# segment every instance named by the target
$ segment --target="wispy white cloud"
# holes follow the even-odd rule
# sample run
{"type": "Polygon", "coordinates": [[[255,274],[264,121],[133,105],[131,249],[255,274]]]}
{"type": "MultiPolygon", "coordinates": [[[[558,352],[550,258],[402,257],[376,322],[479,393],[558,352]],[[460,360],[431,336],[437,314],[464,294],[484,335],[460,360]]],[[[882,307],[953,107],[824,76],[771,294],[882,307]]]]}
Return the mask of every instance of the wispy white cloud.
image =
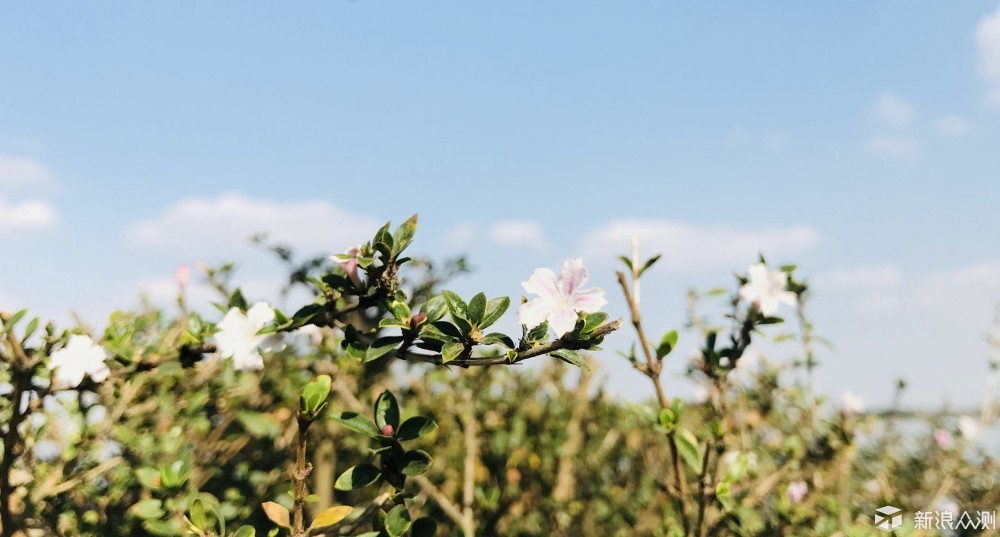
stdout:
{"type": "Polygon", "coordinates": [[[54,173],[42,162],[32,158],[4,153],[0,153],[0,187],[34,187],[51,185],[55,179],[54,173]]]}
{"type": "Polygon", "coordinates": [[[910,136],[874,136],[867,141],[866,146],[867,151],[872,154],[877,156],[898,159],[911,159],[917,157],[921,154],[921,145],[916,139],[910,136]]]}
{"type": "Polygon", "coordinates": [[[873,112],[876,118],[885,124],[896,127],[906,126],[912,122],[915,116],[915,112],[913,106],[905,100],[895,95],[887,93],[881,96],[874,108],[873,112]]]}
{"type": "Polygon", "coordinates": [[[492,241],[497,245],[509,247],[524,247],[539,251],[544,250],[547,246],[544,227],[540,222],[524,219],[513,219],[495,222],[490,228],[489,234],[492,241]]]}
{"type": "Polygon", "coordinates": [[[817,285],[839,288],[881,288],[898,286],[902,280],[902,273],[899,267],[892,265],[874,265],[870,266],[847,267],[830,270],[816,277],[817,285]]]}
{"type": "Polygon", "coordinates": [[[959,137],[964,135],[968,129],[965,119],[956,115],[949,114],[939,118],[936,123],[936,128],[939,133],[945,136],[954,137],[959,137]]]}
{"type": "Polygon", "coordinates": [[[47,229],[54,227],[58,221],[58,216],[55,207],[47,201],[41,200],[31,200],[11,201],[0,197],[0,236],[47,229]]]}
{"type": "Polygon", "coordinates": [[[483,234],[482,226],[475,222],[469,221],[463,221],[450,226],[441,239],[444,246],[448,248],[463,250],[472,246],[480,239],[483,234]]]}
{"type": "Polygon", "coordinates": [[[988,104],[995,107],[1000,107],[1000,7],[997,10],[980,20],[975,33],[975,39],[980,59],[980,73],[988,85],[986,99],[988,104]]]}
{"type": "Polygon", "coordinates": [[[812,228],[801,226],[750,229],[724,226],[701,226],[663,219],[621,219],[608,222],[591,230],[585,237],[583,249],[588,255],[599,259],[610,258],[611,254],[628,252],[633,236],[638,238],[642,250],[646,252],[660,252],[665,256],[661,266],[677,269],[691,269],[712,266],[737,264],[750,262],[760,253],[770,256],[787,256],[800,253],[811,248],[818,242],[819,234],[812,228]]]}
{"type": "Polygon", "coordinates": [[[168,206],[157,217],[134,224],[127,232],[131,240],[143,246],[191,252],[196,255],[232,252],[234,246],[245,244],[252,235],[265,232],[271,241],[285,244],[311,253],[344,250],[347,246],[367,239],[378,228],[379,222],[370,216],[344,210],[326,201],[280,201],[251,198],[239,193],[227,193],[216,197],[193,197],[180,200],[168,206]]]}

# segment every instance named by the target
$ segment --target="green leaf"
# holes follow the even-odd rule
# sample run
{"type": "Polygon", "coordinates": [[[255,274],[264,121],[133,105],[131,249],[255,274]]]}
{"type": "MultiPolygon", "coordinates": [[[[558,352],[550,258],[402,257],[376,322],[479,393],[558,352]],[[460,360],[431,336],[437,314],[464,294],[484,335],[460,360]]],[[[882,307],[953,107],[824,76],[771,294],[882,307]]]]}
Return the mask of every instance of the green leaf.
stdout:
{"type": "Polygon", "coordinates": [[[630,274],[633,270],[633,267],[631,259],[625,256],[618,256],[618,259],[623,262],[629,270],[630,274]]]}
{"type": "Polygon", "coordinates": [[[486,328],[492,325],[503,316],[510,306],[510,297],[498,297],[489,301],[486,305],[484,314],[479,326],[482,329],[486,328]]]}
{"type": "Polygon", "coordinates": [[[25,329],[24,333],[22,337],[22,341],[30,338],[37,329],[40,321],[37,316],[29,321],[25,329]]]}
{"type": "Polygon", "coordinates": [[[587,363],[576,350],[562,349],[551,353],[551,356],[555,357],[563,361],[586,370],[590,369],[587,363]]]}
{"type": "Polygon", "coordinates": [[[464,334],[454,324],[444,321],[437,321],[432,324],[426,325],[422,328],[421,337],[433,339],[444,342],[452,340],[461,340],[464,334]]]}
{"type": "Polygon", "coordinates": [[[131,512],[140,518],[145,519],[157,519],[162,518],[165,512],[162,508],[162,501],[154,498],[150,498],[141,501],[135,504],[130,508],[131,512]]]}
{"type": "Polygon", "coordinates": [[[225,536],[225,520],[220,511],[218,500],[210,494],[202,493],[197,496],[192,502],[189,511],[191,522],[197,527],[207,532],[217,533],[225,536]]]}
{"type": "Polygon", "coordinates": [[[392,508],[387,515],[385,521],[385,528],[391,537],[402,537],[409,529],[412,523],[410,514],[403,503],[392,508]]]}
{"type": "Polygon", "coordinates": [[[281,433],[282,425],[280,421],[270,414],[248,411],[238,411],[235,416],[239,422],[250,435],[256,438],[275,438],[281,433]]]}
{"type": "Polygon", "coordinates": [[[319,375],[305,386],[302,393],[302,399],[304,403],[303,411],[313,413],[318,412],[329,396],[331,390],[332,378],[328,375],[319,375]]]}
{"type": "Polygon", "coordinates": [[[421,517],[413,522],[410,533],[412,537],[434,537],[437,529],[437,522],[433,519],[429,517],[421,517]]]}
{"type": "Polygon", "coordinates": [[[256,537],[256,533],[254,528],[250,526],[241,526],[232,535],[232,537],[256,537]]]}
{"type": "Polygon", "coordinates": [[[672,330],[663,336],[659,344],[656,349],[656,356],[661,359],[668,355],[676,346],[679,336],[677,330],[672,330]]]}
{"type": "Polygon", "coordinates": [[[451,291],[442,291],[442,296],[453,319],[468,319],[468,306],[459,295],[451,291]]]}
{"type": "Polygon", "coordinates": [[[473,325],[478,326],[483,320],[487,304],[487,300],[484,293],[480,292],[475,295],[470,301],[468,305],[467,318],[473,325]]]}
{"type": "Polygon", "coordinates": [[[405,302],[399,301],[392,301],[390,304],[390,310],[392,314],[397,320],[404,321],[408,321],[412,315],[409,306],[405,302]]]}
{"type": "Polygon", "coordinates": [[[583,328],[581,330],[581,334],[584,335],[588,334],[603,324],[608,319],[608,314],[603,312],[596,312],[588,315],[585,319],[583,328]]]}
{"type": "Polygon", "coordinates": [[[182,535],[182,530],[178,519],[170,519],[166,520],[147,520],[143,522],[143,527],[149,534],[166,537],[173,537],[182,535]]]}
{"type": "Polygon", "coordinates": [[[722,481],[716,484],[716,498],[722,507],[724,511],[729,512],[733,510],[735,506],[734,506],[731,495],[731,488],[729,482],[722,481]]]}
{"type": "Polygon", "coordinates": [[[396,438],[401,441],[412,440],[424,436],[433,432],[437,429],[437,424],[432,419],[422,416],[415,416],[404,421],[396,434],[396,438]]]}
{"type": "Polygon", "coordinates": [[[427,315],[427,319],[428,323],[437,321],[443,317],[449,311],[446,302],[443,297],[439,295],[428,299],[422,306],[421,311],[427,315]]]}
{"type": "Polygon", "coordinates": [[[394,395],[389,391],[384,391],[377,399],[374,406],[375,424],[380,431],[386,425],[391,425],[394,431],[399,429],[400,413],[398,403],[394,395]]]}
{"type": "Polygon", "coordinates": [[[27,314],[28,310],[27,309],[23,309],[14,313],[4,325],[5,328],[9,329],[13,329],[20,320],[27,314]]]}
{"type": "Polygon", "coordinates": [[[693,433],[686,429],[680,428],[675,436],[675,440],[679,451],[686,464],[697,474],[700,474],[702,469],[702,461],[701,450],[697,439],[693,433]]]}
{"type": "Polygon", "coordinates": [[[162,485],[169,488],[177,487],[184,483],[187,479],[190,471],[190,461],[186,456],[161,469],[160,480],[162,485]]]}
{"type": "Polygon", "coordinates": [[[256,537],[256,533],[254,527],[244,525],[237,529],[232,535],[232,537],[256,537]]]}
{"type": "Polygon", "coordinates": [[[418,215],[414,214],[402,224],[397,229],[393,234],[393,241],[394,243],[393,254],[398,255],[411,243],[416,232],[418,220],[418,215]]]}
{"type": "Polygon", "coordinates": [[[337,416],[331,416],[332,420],[351,430],[365,435],[371,438],[377,438],[380,434],[379,428],[368,418],[355,412],[345,412],[337,416]]]}
{"type": "Polygon", "coordinates": [[[160,471],[156,469],[148,467],[141,467],[135,470],[136,477],[141,484],[146,487],[152,489],[160,488],[160,471]]]}
{"type": "Polygon", "coordinates": [[[644,265],[638,272],[638,276],[641,276],[644,272],[650,268],[661,258],[662,254],[658,254],[646,261],[644,265]]]}
{"type": "Polygon", "coordinates": [[[673,429],[676,424],[676,416],[672,409],[667,408],[663,408],[660,412],[659,417],[659,424],[664,428],[669,431],[673,429]]]}
{"type": "Polygon", "coordinates": [[[363,463],[350,468],[338,477],[335,484],[335,489],[343,491],[355,490],[369,486],[377,482],[383,476],[378,468],[371,464],[367,463],[363,463]]]}
{"type": "Polygon", "coordinates": [[[482,345],[495,345],[499,344],[504,346],[509,349],[513,349],[515,346],[513,340],[507,335],[498,332],[494,332],[485,335],[479,342],[482,345]]]}
{"type": "Polygon", "coordinates": [[[448,342],[444,344],[441,352],[442,358],[442,363],[447,363],[459,357],[465,349],[465,345],[460,342],[448,342]]]}
{"type": "Polygon", "coordinates": [[[429,454],[421,450],[412,450],[405,453],[402,464],[401,472],[407,476],[416,476],[425,473],[430,467],[432,460],[429,454]]]}
{"type": "Polygon", "coordinates": [[[365,361],[368,362],[375,360],[389,353],[403,340],[403,336],[384,336],[375,340],[366,352],[365,361]]]}
{"type": "Polygon", "coordinates": [[[731,483],[740,480],[748,469],[749,461],[748,455],[745,453],[739,453],[730,464],[726,471],[726,476],[725,480],[731,483]]]}
{"type": "Polygon", "coordinates": [[[231,295],[229,301],[229,307],[231,308],[235,307],[242,311],[246,311],[248,307],[247,301],[239,288],[236,288],[231,295]]]}
{"type": "Polygon", "coordinates": [[[547,340],[548,336],[548,330],[549,328],[548,321],[545,321],[537,326],[530,329],[525,338],[528,342],[541,342],[547,340]]]}

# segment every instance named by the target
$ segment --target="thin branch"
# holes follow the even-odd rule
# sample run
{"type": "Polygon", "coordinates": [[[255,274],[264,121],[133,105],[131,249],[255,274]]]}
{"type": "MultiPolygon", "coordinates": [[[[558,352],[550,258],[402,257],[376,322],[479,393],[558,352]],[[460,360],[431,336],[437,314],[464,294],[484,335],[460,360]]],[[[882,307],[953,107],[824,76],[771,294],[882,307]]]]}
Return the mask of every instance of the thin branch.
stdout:
{"type": "Polygon", "coordinates": [[[298,418],[298,424],[296,465],[293,476],[294,482],[294,537],[304,537],[306,533],[304,521],[304,510],[306,491],[306,481],[311,469],[306,460],[308,427],[312,424],[310,419],[298,418]]]}
{"type": "Polygon", "coordinates": [[[435,502],[444,513],[458,526],[462,527],[464,523],[464,518],[462,510],[457,507],[445,494],[428,479],[423,474],[412,478],[424,494],[435,502]]]}
{"type": "MultiPolygon", "coordinates": [[[[451,365],[463,367],[503,365],[514,365],[531,358],[548,354],[559,350],[568,349],[578,350],[583,348],[584,342],[564,338],[560,338],[546,344],[534,347],[518,352],[516,358],[509,360],[505,355],[486,357],[477,357],[459,358],[447,362],[443,361],[440,354],[427,354],[406,350],[402,352],[394,351],[393,355],[400,360],[420,362],[436,365],[451,365]]],[[[591,333],[594,337],[604,336],[620,328],[623,320],[619,318],[594,329],[591,333]]]]}
{"type": "Polygon", "coordinates": [[[463,468],[463,496],[462,525],[464,537],[475,537],[475,523],[473,507],[475,486],[475,465],[478,459],[478,444],[477,435],[478,423],[476,419],[474,402],[471,389],[467,387],[464,394],[465,411],[463,413],[463,433],[465,453],[463,468]]]}
{"type": "MultiPolygon", "coordinates": [[[[662,362],[657,358],[648,342],[641,320],[641,313],[633,292],[624,274],[620,270],[616,275],[631,313],[631,322],[639,338],[643,353],[646,359],[646,366],[638,369],[650,379],[653,384],[659,404],[662,409],[668,409],[670,405],[660,379],[660,375],[662,368],[662,362]]],[[[674,501],[679,512],[684,533],[688,535],[689,527],[687,512],[687,486],[674,430],[667,434],[674,477],[674,501]]],[[[633,286],[638,279],[633,269],[633,286]]],[[[633,259],[633,267],[637,265],[637,260],[633,259]]]]}

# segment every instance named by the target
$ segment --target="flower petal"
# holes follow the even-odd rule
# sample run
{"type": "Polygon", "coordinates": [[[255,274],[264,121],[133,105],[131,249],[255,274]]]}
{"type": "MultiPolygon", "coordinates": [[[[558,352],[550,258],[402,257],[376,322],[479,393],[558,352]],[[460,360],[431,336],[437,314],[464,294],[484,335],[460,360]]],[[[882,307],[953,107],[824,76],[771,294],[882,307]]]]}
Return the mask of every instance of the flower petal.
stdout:
{"type": "Polygon", "coordinates": [[[577,292],[573,298],[572,305],[575,310],[590,313],[598,312],[607,302],[604,297],[605,291],[599,288],[593,288],[577,292]]]}
{"type": "Polygon", "coordinates": [[[539,298],[528,302],[521,305],[518,312],[520,323],[530,329],[535,327],[543,323],[551,311],[551,303],[543,299],[539,298]]]}
{"type": "Polygon", "coordinates": [[[748,271],[751,281],[766,281],[768,277],[768,269],[766,265],[762,263],[757,263],[749,266],[748,271]]]}
{"type": "Polygon", "coordinates": [[[279,334],[272,334],[267,336],[262,337],[258,345],[258,348],[266,352],[279,352],[285,349],[285,344],[279,334]]]}
{"type": "Polygon", "coordinates": [[[578,316],[572,308],[566,307],[557,310],[551,313],[548,318],[551,328],[558,338],[572,331],[575,327],[578,316]]]}
{"type": "Polygon", "coordinates": [[[248,352],[242,352],[233,355],[233,364],[235,369],[239,371],[251,371],[263,369],[264,363],[260,353],[255,350],[251,350],[248,352]]]}
{"type": "Polygon", "coordinates": [[[560,296],[558,283],[555,274],[551,269],[545,268],[537,268],[532,274],[527,281],[522,282],[522,286],[527,293],[534,294],[555,301],[560,296]]]}
{"type": "Polygon", "coordinates": [[[263,302],[257,302],[249,309],[246,316],[255,333],[258,330],[274,320],[275,316],[274,310],[267,304],[263,302]]]}
{"type": "Polygon", "coordinates": [[[588,278],[588,272],[582,261],[582,258],[565,260],[560,281],[563,293],[566,295],[570,295],[580,288],[585,283],[588,278]]]}

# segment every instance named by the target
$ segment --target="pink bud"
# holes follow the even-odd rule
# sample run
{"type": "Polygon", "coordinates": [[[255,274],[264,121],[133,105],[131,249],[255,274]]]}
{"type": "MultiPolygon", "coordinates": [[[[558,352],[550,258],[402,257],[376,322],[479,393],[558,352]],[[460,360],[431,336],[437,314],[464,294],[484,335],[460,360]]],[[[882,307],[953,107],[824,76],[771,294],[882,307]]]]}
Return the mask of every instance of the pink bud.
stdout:
{"type": "Polygon", "coordinates": [[[939,429],[934,432],[934,437],[935,441],[939,448],[946,450],[953,448],[954,443],[952,435],[949,431],[943,429],[939,429]]]}
{"type": "Polygon", "coordinates": [[[191,271],[190,265],[184,264],[178,266],[175,272],[175,280],[179,288],[183,291],[190,279],[191,271]]]}
{"type": "Polygon", "coordinates": [[[392,436],[394,432],[394,427],[390,424],[385,424],[381,429],[381,434],[385,436],[392,436]]]}

